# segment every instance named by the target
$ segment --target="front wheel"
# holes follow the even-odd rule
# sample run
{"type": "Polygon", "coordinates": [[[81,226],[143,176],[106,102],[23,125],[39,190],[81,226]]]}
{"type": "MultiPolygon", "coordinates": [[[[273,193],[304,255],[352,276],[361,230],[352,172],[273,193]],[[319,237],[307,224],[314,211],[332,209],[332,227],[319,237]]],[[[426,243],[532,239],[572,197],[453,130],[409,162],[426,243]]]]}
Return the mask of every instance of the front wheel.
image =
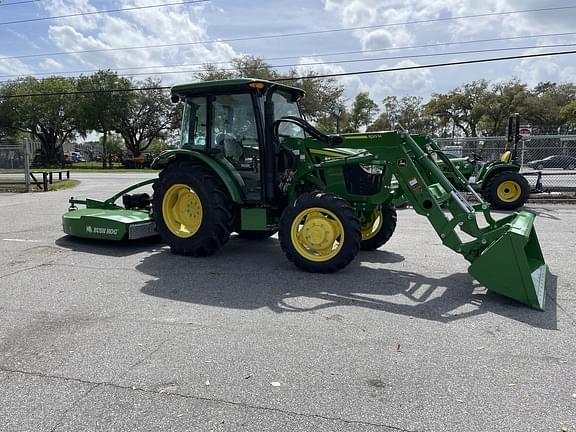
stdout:
{"type": "Polygon", "coordinates": [[[502,172],[495,175],[487,182],[484,195],[493,208],[504,210],[513,210],[522,207],[528,199],[530,191],[530,187],[528,182],[523,176],[516,172],[502,172]]]}
{"type": "Polygon", "coordinates": [[[343,199],[333,194],[316,192],[303,194],[291,205],[284,210],[279,225],[279,237],[281,246],[287,258],[300,268],[310,272],[329,273],[337,271],[348,265],[355,257],[360,249],[361,239],[361,230],[360,223],[352,207],[343,199]]]}
{"type": "Polygon", "coordinates": [[[375,210],[371,213],[362,215],[361,222],[362,220],[361,233],[362,235],[361,250],[374,250],[385,244],[390,239],[394,232],[397,224],[397,216],[396,209],[392,206],[384,206],[375,210]]]}
{"type": "Polygon", "coordinates": [[[232,202],[225,187],[217,176],[208,167],[192,163],[188,161],[179,161],[170,165],[160,172],[158,181],[154,183],[153,212],[158,232],[174,253],[196,256],[205,256],[213,254],[228,240],[231,232],[233,220],[232,202]]]}
{"type": "Polygon", "coordinates": [[[396,221],[398,217],[395,208],[390,206],[384,206],[369,213],[361,215],[360,219],[362,226],[362,237],[361,250],[374,250],[385,244],[390,238],[396,229],[396,221]]]}

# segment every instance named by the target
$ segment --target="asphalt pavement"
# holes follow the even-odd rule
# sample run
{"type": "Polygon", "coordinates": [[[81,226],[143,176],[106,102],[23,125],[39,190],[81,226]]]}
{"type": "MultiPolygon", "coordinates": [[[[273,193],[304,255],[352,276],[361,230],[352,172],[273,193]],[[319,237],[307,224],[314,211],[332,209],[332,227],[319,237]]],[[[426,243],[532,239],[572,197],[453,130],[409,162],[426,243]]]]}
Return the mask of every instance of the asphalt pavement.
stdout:
{"type": "Polygon", "coordinates": [[[537,216],[535,226],[550,272],[546,312],[533,310],[481,288],[468,274],[465,259],[443,246],[429,223],[410,209],[399,210],[397,231],[388,244],[373,252],[362,252],[350,266],[335,275],[318,275],[301,272],[285,259],[276,238],[254,242],[233,237],[219,253],[209,259],[175,256],[162,244],[151,240],[122,244],[76,240],[62,234],[61,221],[69,196],[107,198],[123,187],[150,177],[143,174],[73,174],[82,184],[73,190],[28,194],[0,194],[0,431],[495,431],[576,431],[576,205],[531,205],[537,216]]]}

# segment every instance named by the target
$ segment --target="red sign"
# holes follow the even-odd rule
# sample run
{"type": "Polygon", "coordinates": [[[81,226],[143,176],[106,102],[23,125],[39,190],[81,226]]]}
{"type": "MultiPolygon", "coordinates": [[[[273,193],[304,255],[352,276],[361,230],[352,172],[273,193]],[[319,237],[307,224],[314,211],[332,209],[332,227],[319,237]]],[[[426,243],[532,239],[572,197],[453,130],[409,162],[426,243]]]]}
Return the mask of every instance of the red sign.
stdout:
{"type": "Polygon", "coordinates": [[[519,135],[524,138],[528,138],[532,135],[531,134],[532,131],[530,126],[520,126],[519,131],[519,135]]]}

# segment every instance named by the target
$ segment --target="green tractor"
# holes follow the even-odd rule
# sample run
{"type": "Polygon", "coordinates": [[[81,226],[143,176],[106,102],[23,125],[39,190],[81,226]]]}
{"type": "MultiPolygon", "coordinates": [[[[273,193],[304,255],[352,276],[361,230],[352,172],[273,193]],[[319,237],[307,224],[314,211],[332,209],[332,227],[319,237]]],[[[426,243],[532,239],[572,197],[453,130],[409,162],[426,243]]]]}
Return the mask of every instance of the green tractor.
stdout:
{"type": "MultiPolygon", "coordinates": [[[[527,202],[530,192],[530,186],[526,178],[519,173],[520,165],[517,160],[518,144],[521,138],[519,133],[520,123],[519,113],[509,116],[507,146],[498,161],[485,162],[475,155],[465,158],[451,159],[452,164],[456,166],[462,175],[469,181],[473,176],[475,180],[469,184],[490,203],[493,208],[501,210],[514,210],[520,208],[527,202]]],[[[450,167],[440,161],[439,165],[443,170],[445,175],[453,182],[454,177],[450,167]]]]}
{"type": "Polygon", "coordinates": [[[443,243],[470,262],[469,273],[489,289],[538,309],[544,309],[547,270],[533,226],[534,214],[524,211],[496,220],[491,216],[488,206],[468,184],[465,179],[428,137],[412,135],[405,131],[325,135],[302,118],[298,102],[305,94],[299,89],[264,80],[236,79],[179,85],[172,88],[172,100],[184,104],[180,148],[163,152],[152,164],[161,169],[158,178],[135,185],[104,201],[70,199],[71,208],[63,217],[64,232],[78,237],[119,240],[140,238],[158,233],[176,254],[203,256],[215,253],[227,242],[233,232],[247,239],[264,239],[276,233],[286,257],[298,267],[309,272],[330,273],[346,267],[362,249],[375,249],[385,244],[394,233],[397,217],[393,202],[402,197],[408,200],[416,212],[429,220],[443,243]],[[435,155],[441,156],[457,187],[449,181],[435,161],[435,155]],[[464,189],[476,195],[480,204],[469,204],[457,189],[464,189]],[[151,183],[154,196],[127,193],[151,183]],[[481,213],[484,227],[480,227],[477,220],[481,213]],[[123,205],[115,204],[122,197],[123,205]]]}

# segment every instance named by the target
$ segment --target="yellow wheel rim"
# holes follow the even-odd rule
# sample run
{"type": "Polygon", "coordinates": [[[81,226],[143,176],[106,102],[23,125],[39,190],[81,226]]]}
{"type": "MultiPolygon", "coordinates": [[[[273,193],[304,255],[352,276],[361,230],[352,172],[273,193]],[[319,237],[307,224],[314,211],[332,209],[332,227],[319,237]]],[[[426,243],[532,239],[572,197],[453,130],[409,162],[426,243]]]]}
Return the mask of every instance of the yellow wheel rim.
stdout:
{"type": "Polygon", "coordinates": [[[176,236],[182,238],[189,238],[196,234],[200,227],[203,219],[203,210],[201,201],[197,194],[188,185],[182,184],[173,184],[166,192],[163,198],[162,205],[162,211],[163,219],[170,232],[176,236]]]}
{"type": "Polygon", "coordinates": [[[372,212],[366,220],[366,222],[362,225],[361,229],[362,241],[367,240],[372,238],[378,234],[382,227],[383,223],[382,211],[378,209],[372,212]]]}
{"type": "Polygon", "coordinates": [[[500,200],[504,202],[513,202],[519,199],[521,195],[521,188],[519,184],[514,181],[509,180],[503,182],[498,185],[497,190],[497,195],[500,200]]]}
{"type": "Polygon", "coordinates": [[[301,256],[310,261],[317,262],[324,262],[329,260],[336,256],[342,249],[344,242],[344,229],[342,224],[336,215],[330,211],[323,208],[308,208],[299,213],[292,223],[291,228],[291,240],[296,250],[301,256]]]}

